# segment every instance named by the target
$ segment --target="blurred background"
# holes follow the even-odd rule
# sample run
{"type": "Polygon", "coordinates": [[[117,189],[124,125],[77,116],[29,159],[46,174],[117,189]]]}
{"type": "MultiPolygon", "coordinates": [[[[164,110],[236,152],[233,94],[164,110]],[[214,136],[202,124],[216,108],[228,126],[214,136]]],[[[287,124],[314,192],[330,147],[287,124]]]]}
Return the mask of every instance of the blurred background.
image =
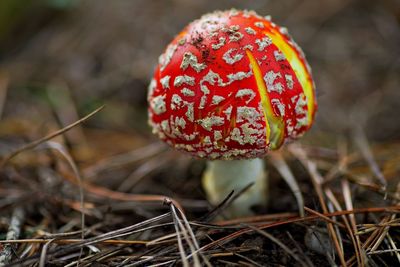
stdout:
{"type": "MultiPolygon", "coordinates": [[[[60,0],[1,0],[0,5],[0,96],[1,134],[13,134],[9,124],[16,120],[29,122],[29,132],[33,135],[55,117],[62,124],[70,123],[77,115],[81,116],[101,104],[106,104],[107,108],[87,123],[93,127],[129,133],[133,131],[144,138],[149,138],[150,133],[146,123],[146,90],[155,65],[166,44],[189,22],[205,13],[218,9],[252,9],[262,15],[272,15],[273,21],[287,27],[298,44],[302,47],[313,70],[318,96],[319,110],[313,133],[323,132],[326,136],[347,132],[354,123],[361,123],[373,141],[398,140],[400,136],[400,120],[398,114],[400,103],[400,0],[338,0],[236,1],[158,0],[154,1],[60,0]]],[[[23,125],[13,125],[19,131],[23,125]]]]}

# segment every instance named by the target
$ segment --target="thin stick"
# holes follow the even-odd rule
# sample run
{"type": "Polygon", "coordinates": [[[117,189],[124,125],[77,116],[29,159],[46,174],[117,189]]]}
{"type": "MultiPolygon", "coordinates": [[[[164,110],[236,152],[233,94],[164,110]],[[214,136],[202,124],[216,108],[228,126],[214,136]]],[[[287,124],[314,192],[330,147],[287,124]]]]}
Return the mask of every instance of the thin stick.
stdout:
{"type": "Polygon", "coordinates": [[[39,267],[45,267],[46,263],[46,257],[49,245],[55,240],[53,239],[49,240],[48,240],[44,246],[43,246],[40,257],[39,263],[39,267]]]}
{"type": "MultiPolygon", "coordinates": [[[[342,180],[343,195],[344,197],[346,209],[353,209],[353,206],[349,184],[347,180],[342,180]]],[[[356,253],[357,258],[357,262],[359,266],[363,266],[365,265],[364,258],[361,254],[361,243],[360,239],[358,235],[355,236],[356,245],[356,249],[358,250],[356,253]]],[[[354,214],[350,214],[348,215],[352,229],[352,235],[355,235],[354,234],[357,230],[356,222],[354,214]]]]}
{"type": "MultiPolygon", "coordinates": [[[[347,231],[351,239],[354,249],[355,250],[357,259],[361,256],[358,254],[362,251],[362,247],[359,247],[359,245],[356,241],[355,236],[355,234],[352,229],[349,221],[347,217],[343,215],[344,216],[341,216],[343,220],[347,231]]],[[[343,211],[343,210],[334,194],[333,193],[329,188],[325,188],[325,193],[327,197],[330,201],[337,211],[343,211]]]]}
{"type": "MultiPolygon", "coordinates": [[[[385,238],[389,231],[390,227],[391,226],[387,226],[380,229],[380,233],[378,238],[377,240],[370,250],[370,251],[374,251],[378,249],[378,248],[381,244],[385,238]]],[[[394,219],[395,217],[395,215],[391,215],[387,220],[389,221],[394,219]]]]}
{"type": "MultiPolygon", "coordinates": [[[[25,214],[24,210],[20,207],[17,207],[14,211],[11,219],[6,238],[7,239],[12,241],[17,239],[19,237],[21,230],[21,225],[25,218],[25,214]]],[[[7,264],[11,261],[12,255],[12,247],[8,242],[8,245],[5,245],[0,252],[0,266],[6,265],[7,264]]]]}
{"type": "Polygon", "coordinates": [[[310,213],[319,217],[327,222],[337,225],[342,228],[346,228],[345,227],[342,223],[340,223],[334,220],[329,218],[330,217],[325,216],[322,214],[318,212],[307,207],[304,207],[304,208],[307,212],[311,212],[310,213]]]}
{"type": "MultiPolygon", "coordinates": [[[[187,231],[189,232],[190,238],[187,238],[189,242],[188,242],[192,251],[191,255],[189,256],[193,256],[195,266],[200,266],[200,263],[199,263],[197,254],[199,254],[202,258],[207,266],[211,266],[211,265],[206,257],[201,253],[199,244],[198,243],[194,233],[189,222],[186,217],[183,211],[176,207],[176,208],[181,216],[187,231]],[[192,241],[196,250],[194,250],[191,245],[192,241]]],[[[185,233],[183,225],[181,227],[183,231],[183,233],[185,233]]]]}
{"type": "Polygon", "coordinates": [[[174,212],[174,207],[172,203],[171,201],[170,210],[171,208],[172,217],[174,222],[174,226],[176,233],[179,251],[180,256],[184,267],[188,267],[189,265],[189,261],[188,261],[182,241],[178,223],[179,218],[176,217],[178,216],[173,216],[177,214],[175,213],[174,212]]]}
{"type": "Polygon", "coordinates": [[[400,250],[397,246],[395,242],[392,237],[388,234],[387,237],[388,240],[390,245],[392,248],[392,249],[396,255],[397,259],[399,262],[400,264],[400,250]]]}
{"type": "Polygon", "coordinates": [[[90,118],[97,113],[102,110],[105,106],[103,105],[79,120],[61,129],[49,134],[46,136],[37,140],[27,144],[15,150],[6,156],[2,161],[0,165],[0,169],[4,167],[7,162],[16,156],[20,153],[24,151],[32,149],[41,144],[65,132],[82,123],[90,118]]]}
{"type": "Polygon", "coordinates": [[[276,153],[271,153],[270,157],[270,161],[278,171],[290,188],[296,199],[298,206],[300,216],[303,217],[304,215],[304,200],[299,186],[291,170],[285,160],[282,156],[280,152],[274,152],[276,153]]]}
{"type": "Polygon", "coordinates": [[[391,253],[396,252],[400,252],[400,249],[387,249],[385,250],[379,250],[368,252],[366,253],[370,255],[376,254],[391,253]]]}

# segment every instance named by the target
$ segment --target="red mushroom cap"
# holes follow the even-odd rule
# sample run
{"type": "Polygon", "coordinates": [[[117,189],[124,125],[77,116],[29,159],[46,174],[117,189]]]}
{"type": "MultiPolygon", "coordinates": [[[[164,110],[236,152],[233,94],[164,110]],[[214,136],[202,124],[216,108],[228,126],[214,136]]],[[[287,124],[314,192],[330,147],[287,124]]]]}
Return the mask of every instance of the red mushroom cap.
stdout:
{"type": "Polygon", "coordinates": [[[251,11],[230,10],[222,12],[219,11],[205,15],[187,26],[168,46],[165,52],[161,55],[149,88],[148,98],[149,104],[149,121],[155,133],[164,141],[179,150],[185,151],[196,157],[212,159],[237,159],[261,157],[271,149],[278,149],[286,139],[296,138],[309,129],[313,121],[316,109],[315,88],[309,67],[301,50],[291,38],[285,28],[277,26],[267,18],[262,17],[251,11]]]}

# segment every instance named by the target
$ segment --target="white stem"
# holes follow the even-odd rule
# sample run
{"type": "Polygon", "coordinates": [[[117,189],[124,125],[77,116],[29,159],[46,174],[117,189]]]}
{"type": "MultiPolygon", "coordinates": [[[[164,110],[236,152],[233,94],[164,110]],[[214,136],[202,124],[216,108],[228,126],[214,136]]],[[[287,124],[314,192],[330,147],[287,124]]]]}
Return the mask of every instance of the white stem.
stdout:
{"type": "Polygon", "coordinates": [[[263,159],[258,159],[246,160],[239,160],[225,161],[221,160],[211,161],[207,162],[207,167],[203,175],[202,183],[207,195],[208,199],[212,204],[216,205],[223,201],[232,190],[233,190],[237,193],[253,182],[254,184],[239,196],[224,212],[225,215],[229,217],[237,217],[251,215],[253,214],[251,207],[257,205],[266,206],[267,202],[267,191],[268,187],[267,174],[264,168],[264,164],[263,159]]]}

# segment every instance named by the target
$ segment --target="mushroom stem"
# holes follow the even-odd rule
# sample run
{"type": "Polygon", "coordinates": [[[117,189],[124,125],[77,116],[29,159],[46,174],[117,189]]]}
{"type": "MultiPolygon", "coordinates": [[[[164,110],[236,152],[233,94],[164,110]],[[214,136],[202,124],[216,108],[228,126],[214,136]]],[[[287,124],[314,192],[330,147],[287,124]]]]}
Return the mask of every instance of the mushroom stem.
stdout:
{"type": "Polygon", "coordinates": [[[262,159],[256,158],[257,159],[245,160],[222,160],[208,161],[207,166],[202,178],[203,187],[210,202],[215,205],[220,204],[233,189],[237,193],[248,186],[250,184],[252,184],[246,191],[242,192],[240,196],[233,201],[228,208],[224,210],[224,215],[231,217],[237,217],[250,215],[254,214],[251,208],[256,205],[262,206],[266,206],[267,202],[267,190],[268,188],[267,173],[264,169],[264,163],[262,159]]]}

